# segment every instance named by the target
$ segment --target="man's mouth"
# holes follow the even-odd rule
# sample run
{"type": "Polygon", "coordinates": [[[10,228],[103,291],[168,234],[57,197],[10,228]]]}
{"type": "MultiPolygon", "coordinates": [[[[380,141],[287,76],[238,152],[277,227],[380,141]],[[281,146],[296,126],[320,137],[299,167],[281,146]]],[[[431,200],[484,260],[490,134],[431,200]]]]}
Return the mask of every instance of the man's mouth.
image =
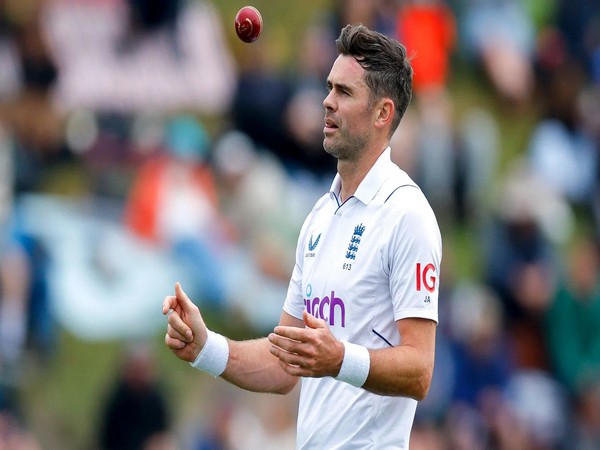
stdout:
{"type": "Polygon", "coordinates": [[[330,133],[334,131],[339,127],[337,125],[332,119],[326,118],[325,119],[324,133],[330,133]]]}

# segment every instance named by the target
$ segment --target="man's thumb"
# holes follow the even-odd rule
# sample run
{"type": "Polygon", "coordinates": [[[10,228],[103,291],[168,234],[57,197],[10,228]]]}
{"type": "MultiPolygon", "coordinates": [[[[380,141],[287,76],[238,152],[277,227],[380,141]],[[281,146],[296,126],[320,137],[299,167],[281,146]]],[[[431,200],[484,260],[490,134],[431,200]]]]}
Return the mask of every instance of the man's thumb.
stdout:
{"type": "Polygon", "coordinates": [[[303,318],[304,322],[307,327],[315,329],[318,328],[326,328],[327,326],[324,320],[320,319],[318,319],[314,316],[309,313],[305,310],[304,310],[303,314],[303,318]]]}

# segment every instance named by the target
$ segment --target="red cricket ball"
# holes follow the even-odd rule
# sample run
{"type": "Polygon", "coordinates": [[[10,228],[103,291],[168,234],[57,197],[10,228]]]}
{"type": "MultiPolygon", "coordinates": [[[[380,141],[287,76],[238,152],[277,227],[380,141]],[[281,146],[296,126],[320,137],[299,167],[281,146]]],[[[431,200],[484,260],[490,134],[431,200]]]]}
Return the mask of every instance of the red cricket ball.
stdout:
{"type": "Polygon", "coordinates": [[[238,36],[243,42],[250,43],[255,41],[261,34],[263,26],[263,21],[260,13],[254,6],[244,6],[237,12],[235,19],[235,29],[238,36]]]}

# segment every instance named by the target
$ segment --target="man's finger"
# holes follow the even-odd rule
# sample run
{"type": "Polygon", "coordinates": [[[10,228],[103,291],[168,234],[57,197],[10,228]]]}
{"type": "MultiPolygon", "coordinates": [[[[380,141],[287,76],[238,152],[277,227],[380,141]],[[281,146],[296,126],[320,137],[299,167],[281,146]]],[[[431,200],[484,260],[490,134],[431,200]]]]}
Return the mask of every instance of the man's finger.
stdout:
{"type": "Polygon", "coordinates": [[[191,340],[193,336],[192,331],[188,325],[186,325],[177,312],[173,310],[168,316],[168,325],[171,327],[187,340],[191,340]]]}
{"type": "Polygon", "coordinates": [[[302,358],[298,355],[293,353],[290,353],[274,345],[270,347],[270,352],[282,362],[289,365],[297,366],[301,366],[302,362],[302,358]]]}
{"type": "Polygon", "coordinates": [[[298,327],[292,326],[275,326],[273,333],[280,336],[293,340],[300,342],[305,342],[307,335],[307,330],[298,327]]]}
{"type": "Polygon", "coordinates": [[[176,305],[177,304],[177,300],[175,296],[170,295],[165,297],[164,302],[163,300],[162,311],[163,315],[167,315],[176,305]]]}
{"type": "Polygon", "coordinates": [[[291,375],[301,377],[307,377],[311,375],[310,371],[299,366],[291,365],[285,363],[280,360],[278,362],[283,371],[284,371],[291,375]]]}
{"type": "Polygon", "coordinates": [[[177,339],[183,342],[191,342],[193,339],[187,337],[175,329],[169,324],[167,328],[167,334],[173,338],[177,339]]]}
{"type": "Polygon", "coordinates": [[[268,339],[272,344],[288,352],[294,353],[298,353],[299,349],[299,342],[282,336],[275,333],[269,333],[268,339]]]}
{"type": "Polygon", "coordinates": [[[178,339],[171,337],[168,333],[166,334],[165,335],[165,343],[168,348],[172,350],[177,350],[182,348],[185,347],[186,343],[178,339]]]}

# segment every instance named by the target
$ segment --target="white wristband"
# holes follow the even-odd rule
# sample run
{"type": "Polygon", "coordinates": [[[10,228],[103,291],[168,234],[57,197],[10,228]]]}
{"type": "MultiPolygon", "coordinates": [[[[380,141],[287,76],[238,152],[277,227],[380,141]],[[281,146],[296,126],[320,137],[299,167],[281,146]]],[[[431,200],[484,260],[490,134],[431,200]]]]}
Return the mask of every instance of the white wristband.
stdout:
{"type": "Polygon", "coordinates": [[[339,373],[335,378],[336,380],[345,382],[357,387],[362,387],[368,377],[370,366],[370,357],[368,349],[362,346],[344,341],[343,342],[345,349],[345,353],[339,373]]]}
{"type": "Polygon", "coordinates": [[[204,346],[198,355],[194,362],[189,363],[191,366],[197,369],[208,373],[216,378],[222,374],[226,368],[229,356],[229,348],[227,340],[224,336],[207,329],[208,334],[204,346]]]}

